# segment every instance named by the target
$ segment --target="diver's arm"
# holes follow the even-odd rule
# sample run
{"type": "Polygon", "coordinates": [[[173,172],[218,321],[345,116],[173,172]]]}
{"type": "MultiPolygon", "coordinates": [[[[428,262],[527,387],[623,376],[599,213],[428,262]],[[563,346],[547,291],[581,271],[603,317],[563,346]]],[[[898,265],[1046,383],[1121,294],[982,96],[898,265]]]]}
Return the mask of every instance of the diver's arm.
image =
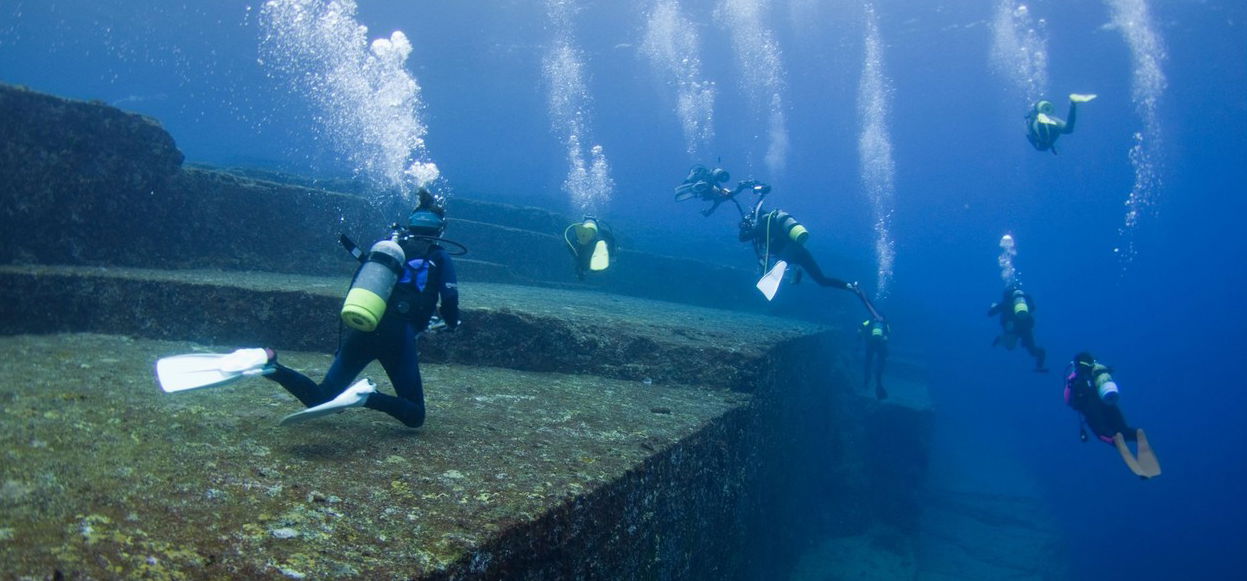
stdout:
{"type": "Polygon", "coordinates": [[[440,302],[439,314],[450,330],[456,328],[460,323],[459,300],[456,271],[452,260],[446,250],[439,250],[439,261],[441,265],[441,285],[438,291],[440,302]]]}

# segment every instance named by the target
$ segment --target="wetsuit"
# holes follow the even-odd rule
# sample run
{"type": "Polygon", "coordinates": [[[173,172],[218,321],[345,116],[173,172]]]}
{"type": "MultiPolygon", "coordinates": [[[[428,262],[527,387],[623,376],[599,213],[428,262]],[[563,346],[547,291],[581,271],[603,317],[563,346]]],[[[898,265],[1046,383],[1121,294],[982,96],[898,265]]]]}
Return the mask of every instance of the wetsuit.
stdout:
{"type": "Polygon", "coordinates": [[[1028,294],[1015,287],[1009,287],[1004,290],[1001,301],[992,305],[986,315],[991,316],[999,315],[1003,333],[994,340],[993,346],[1003,343],[1007,350],[1012,350],[1016,342],[1020,339],[1022,345],[1036,360],[1036,369],[1043,370],[1047,351],[1035,345],[1033,333],[1034,323],[1033,314],[1036,309],[1034,301],[1028,294]],[[1024,306],[1015,304],[1019,298],[1024,306]]]}
{"type": "Polygon", "coordinates": [[[792,216],[781,210],[775,210],[762,215],[754,222],[746,221],[741,224],[739,238],[742,242],[751,241],[760,260],[765,261],[763,272],[769,269],[773,260],[777,258],[800,267],[821,286],[852,290],[848,283],[839,279],[825,276],[811,254],[805,246],[792,240],[783,224],[792,216]]]}
{"type": "Polygon", "coordinates": [[[882,378],[888,355],[888,341],[890,334],[890,325],[884,321],[868,319],[858,328],[862,338],[865,342],[864,387],[868,387],[872,371],[872,362],[876,385],[876,394],[878,399],[886,399],[888,395],[882,384],[882,378]]]}
{"type": "Polygon", "coordinates": [[[1039,121],[1037,108],[1033,108],[1026,118],[1028,122],[1028,132],[1027,139],[1037,151],[1045,151],[1050,150],[1056,155],[1055,143],[1060,135],[1073,133],[1076,121],[1076,102],[1071,99],[1066,120],[1050,116],[1047,117],[1056,123],[1055,125],[1046,124],[1039,121]]]}
{"type": "Polygon", "coordinates": [[[436,310],[449,329],[456,328],[459,322],[457,280],[454,265],[448,253],[441,246],[416,243],[403,245],[407,256],[402,273],[389,299],[385,313],[375,330],[369,333],[348,328],[330,367],[320,385],[298,372],[279,364],[269,378],[279,383],[306,406],[313,407],[337,397],[373,360],[380,361],[394,387],[397,397],[378,392],[369,395],[364,407],[385,412],[410,427],[421,427],[425,418],[425,407],[416,338],[428,325],[436,310]]]}
{"type": "Polygon", "coordinates": [[[1071,373],[1067,376],[1065,388],[1065,398],[1067,405],[1082,414],[1087,425],[1100,440],[1113,445],[1113,435],[1120,432],[1127,441],[1136,441],[1136,429],[1128,425],[1120,409],[1115,405],[1104,402],[1098,395],[1092,372],[1080,370],[1071,373]]]}

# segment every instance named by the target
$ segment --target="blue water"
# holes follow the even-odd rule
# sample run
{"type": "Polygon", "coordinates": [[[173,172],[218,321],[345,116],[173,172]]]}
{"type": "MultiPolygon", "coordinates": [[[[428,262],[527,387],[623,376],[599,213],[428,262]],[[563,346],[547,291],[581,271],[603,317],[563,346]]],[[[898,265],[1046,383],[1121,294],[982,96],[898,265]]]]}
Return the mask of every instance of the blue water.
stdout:
{"type": "MultiPolygon", "coordinates": [[[[893,210],[885,225],[896,248],[890,296],[880,305],[893,316],[897,345],[927,356],[942,429],[963,450],[987,444],[1012,448],[1051,506],[1070,547],[1075,578],[1235,578],[1247,567],[1240,522],[1247,521],[1247,505],[1236,494],[1247,467],[1238,446],[1247,440],[1247,395],[1241,387],[1247,318],[1238,298],[1247,283],[1239,227],[1247,204],[1239,191],[1247,180],[1247,5],[1227,0],[1074,2],[1036,1],[1025,5],[1032,22],[1042,21],[1046,92],[1064,115],[1064,94],[1089,91],[1100,96],[1080,109],[1077,131],[1059,140],[1060,155],[1034,152],[1023,138],[1021,83],[991,61],[996,0],[875,3],[886,86],[893,210]],[[1027,356],[988,347],[996,327],[983,313],[1000,292],[996,241],[1007,231],[1018,240],[1017,268],[1038,304],[1037,335],[1055,369],[1086,348],[1115,367],[1127,419],[1148,430],[1166,471],[1160,479],[1142,483],[1128,474],[1109,447],[1078,443],[1075,416],[1062,405],[1060,378],[1030,373],[1027,356]],[[1112,5],[1147,5],[1165,82],[1150,111],[1138,105],[1137,61],[1120,28],[1110,25],[1112,5]],[[1128,155],[1140,130],[1150,146],[1144,167],[1159,177],[1134,225],[1125,226],[1127,202],[1140,168],[1128,155]]],[[[549,84],[541,65],[557,35],[576,44],[586,93],[576,131],[585,157],[599,144],[614,185],[597,209],[606,218],[684,235],[631,241],[631,246],[679,254],[734,240],[735,218],[726,210],[708,219],[671,202],[671,190],[693,162],[722,163],[738,178],[753,176],[775,186],[771,201],[800,217],[813,233],[810,245],[816,256],[843,256],[841,276],[874,287],[878,212],[861,181],[859,84],[862,76],[864,4],[857,1],[677,1],[698,32],[698,78],[714,83],[713,130],[707,143],[690,143],[676,110],[677,90],[640,52],[653,2],[552,2],[570,14],[566,29],[552,23],[550,1],[467,2],[361,1],[357,17],[372,39],[403,30],[414,48],[404,68],[419,82],[428,153],[448,190],[572,212],[578,205],[569,183],[567,131],[550,123],[549,84]],[[774,42],[754,47],[729,41],[733,33],[774,42]],[[750,61],[778,64],[777,70],[748,69],[750,61]]],[[[160,119],[190,160],[221,165],[263,165],[303,173],[350,174],[342,151],[328,145],[314,105],[260,60],[265,27],[259,2],[139,3],[117,0],[0,1],[0,81],[74,98],[101,100],[160,119]]]]}

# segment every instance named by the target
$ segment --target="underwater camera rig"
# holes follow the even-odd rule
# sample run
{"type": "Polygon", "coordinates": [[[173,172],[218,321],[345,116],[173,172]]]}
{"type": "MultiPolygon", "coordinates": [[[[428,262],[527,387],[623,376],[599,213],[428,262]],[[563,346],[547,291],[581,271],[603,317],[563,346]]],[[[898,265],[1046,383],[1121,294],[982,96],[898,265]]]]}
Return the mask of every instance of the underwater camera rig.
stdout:
{"type": "Polygon", "coordinates": [[[674,200],[678,202],[696,198],[705,201],[711,202],[711,206],[700,212],[705,216],[711,215],[723,202],[730,201],[736,206],[743,220],[757,215],[763,200],[771,191],[770,186],[754,180],[741,180],[733,190],[720,185],[730,181],[730,174],[722,168],[709,169],[701,165],[696,165],[691,168],[689,175],[675,190],[674,200]],[[746,191],[750,191],[758,197],[751,213],[747,213],[736,196],[746,191]]]}

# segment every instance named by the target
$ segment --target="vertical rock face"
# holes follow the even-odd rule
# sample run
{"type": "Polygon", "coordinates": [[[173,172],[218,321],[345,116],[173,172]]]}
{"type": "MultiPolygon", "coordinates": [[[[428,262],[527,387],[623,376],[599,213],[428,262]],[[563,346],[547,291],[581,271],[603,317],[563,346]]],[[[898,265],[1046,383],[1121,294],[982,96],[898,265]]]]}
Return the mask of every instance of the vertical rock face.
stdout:
{"type": "Polygon", "coordinates": [[[153,194],[178,172],[184,158],[169,134],[154,120],[95,103],[66,100],[12,87],[0,86],[0,195],[0,219],[6,226],[0,234],[0,259],[65,262],[88,260],[94,252],[92,246],[75,239],[73,243],[57,244],[59,235],[73,240],[75,231],[86,231],[93,235],[109,235],[96,229],[96,224],[139,227],[143,217],[134,212],[133,201],[138,197],[153,194]],[[32,239],[48,240],[48,244],[33,246],[14,243],[32,239]]]}
{"type": "MultiPolygon", "coordinates": [[[[389,224],[406,218],[410,203],[391,193],[377,194],[344,180],[315,180],[259,170],[236,171],[182,165],[183,158],[170,135],[154,120],[96,102],[73,101],[0,84],[0,225],[0,264],[63,264],[181,269],[202,268],[348,276],[355,265],[337,246],[340,232],[365,245],[387,234],[389,224]]],[[[624,231],[611,270],[577,282],[563,233],[570,219],[549,210],[456,198],[451,205],[448,237],[467,246],[471,253],[459,261],[461,279],[471,282],[500,282],[603,290],[619,294],[723,308],[762,308],[752,287],[753,273],[725,266],[631,251],[624,231]]]]}

